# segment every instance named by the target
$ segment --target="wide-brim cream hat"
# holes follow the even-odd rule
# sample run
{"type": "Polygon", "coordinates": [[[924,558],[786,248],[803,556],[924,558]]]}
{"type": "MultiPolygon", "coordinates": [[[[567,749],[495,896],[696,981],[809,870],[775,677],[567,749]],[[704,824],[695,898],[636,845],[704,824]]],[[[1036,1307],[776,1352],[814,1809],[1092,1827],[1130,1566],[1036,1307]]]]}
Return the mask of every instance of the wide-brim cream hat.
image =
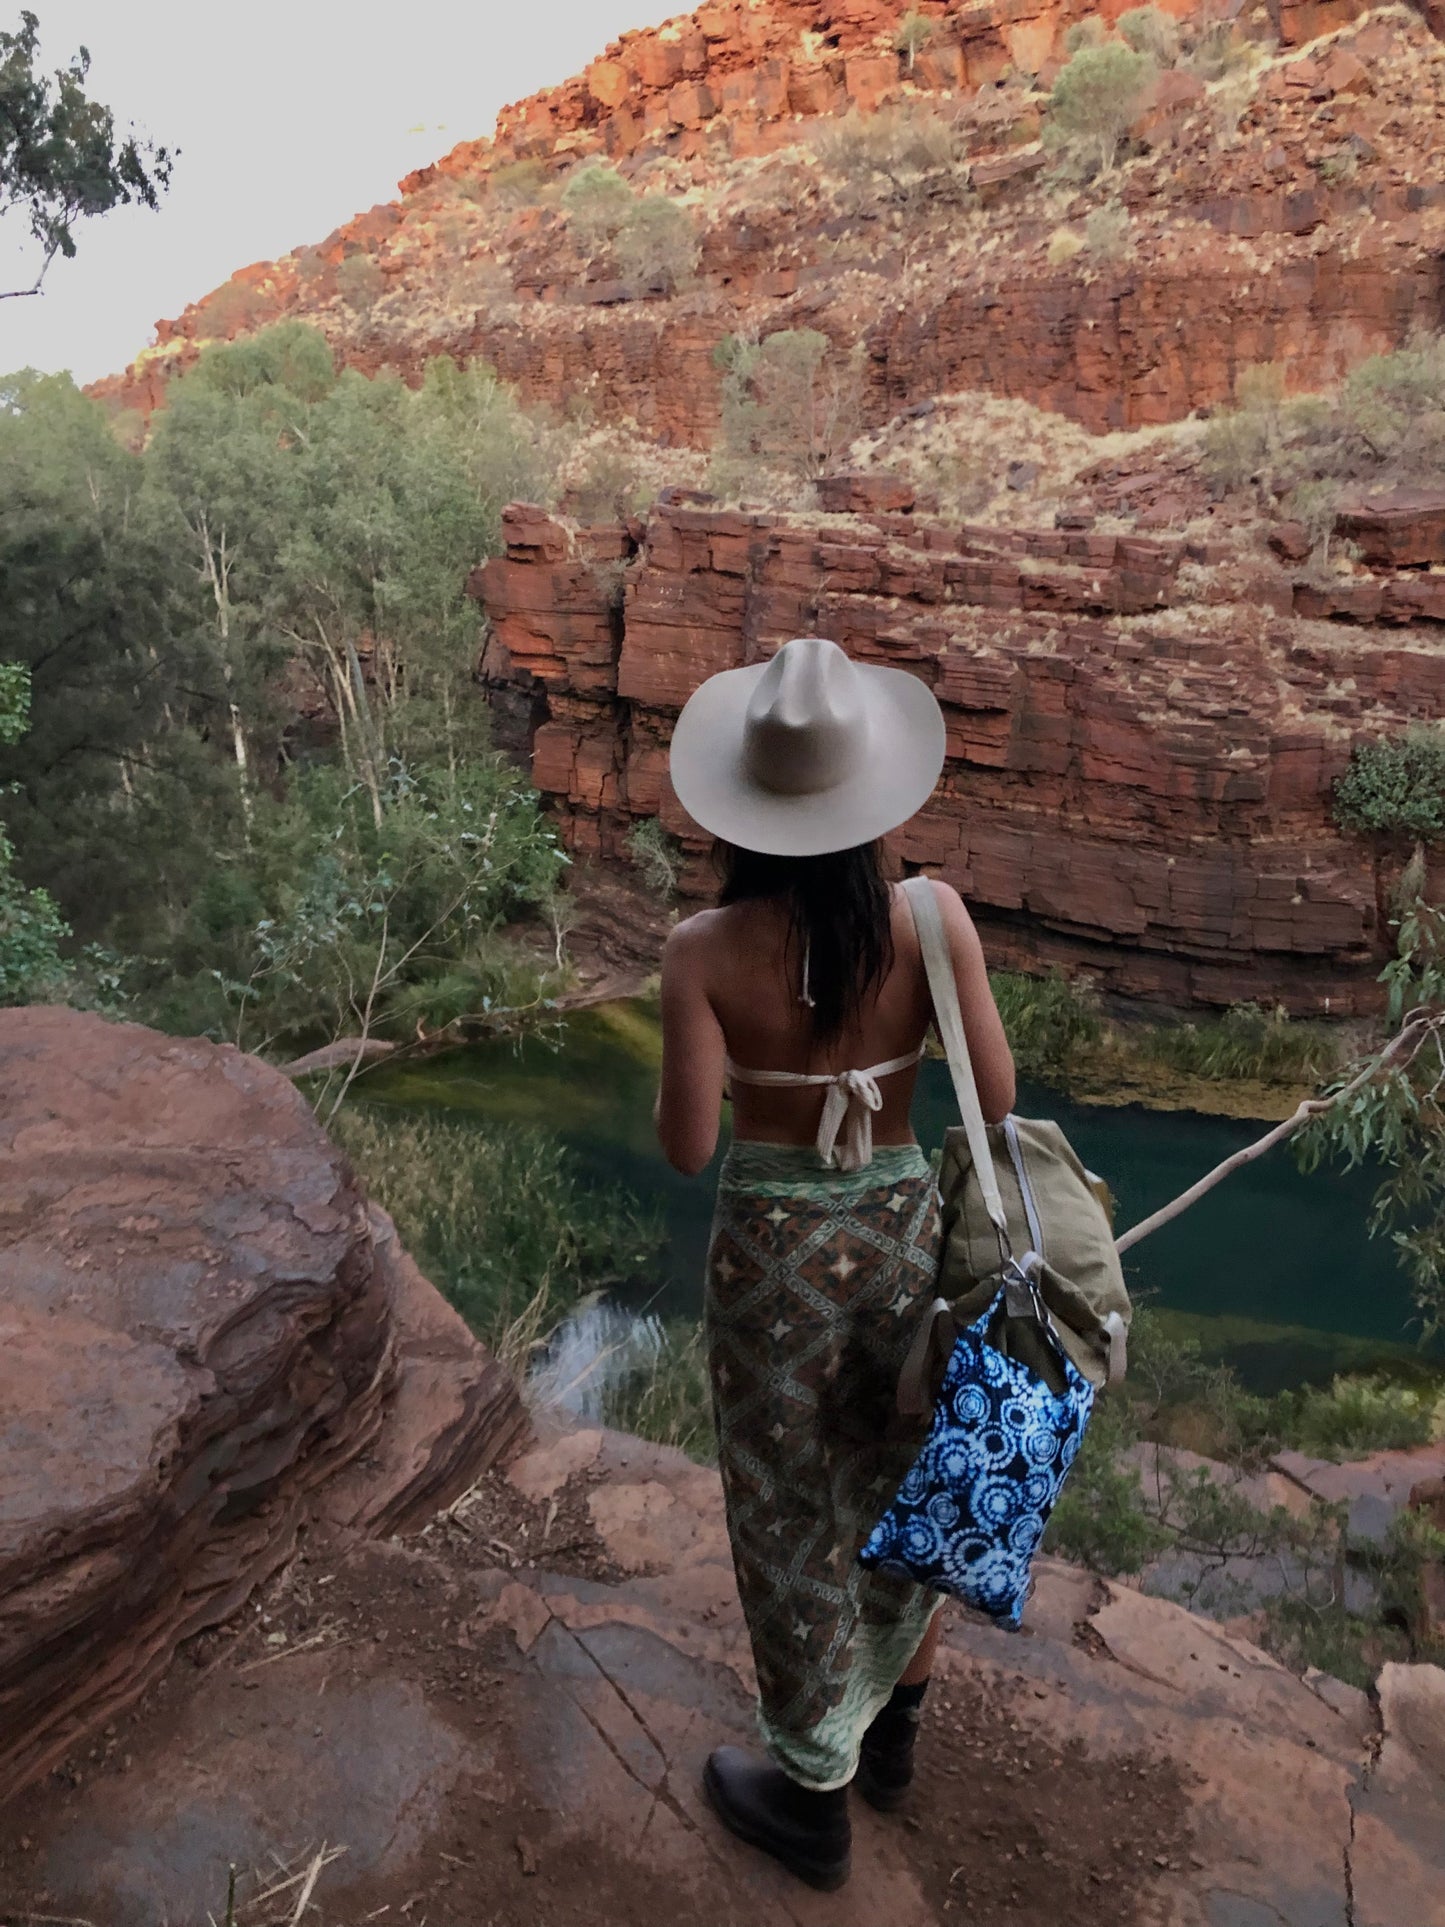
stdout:
{"type": "Polygon", "coordinates": [[[856,663],[830,640],[809,636],[784,643],[769,662],[716,674],[697,689],[678,718],[670,751],[671,782],[681,805],[700,827],[726,842],[764,854],[805,857],[847,849],[885,835],[916,814],[936,786],[945,758],[945,725],[938,703],[926,685],[907,671],[856,663]]]}

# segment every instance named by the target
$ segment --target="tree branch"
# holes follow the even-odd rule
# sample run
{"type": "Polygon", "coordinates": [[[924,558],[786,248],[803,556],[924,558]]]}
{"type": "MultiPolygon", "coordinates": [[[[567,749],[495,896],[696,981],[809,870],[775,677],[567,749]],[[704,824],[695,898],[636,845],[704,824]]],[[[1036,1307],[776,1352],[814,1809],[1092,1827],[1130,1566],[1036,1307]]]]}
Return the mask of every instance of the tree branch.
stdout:
{"type": "Polygon", "coordinates": [[[1155,1231],[1172,1222],[1236,1171],[1253,1162],[1297,1132],[1308,1121],[1337,1107],[1386,1068],[1403,1068],[1409,1064],[1431,1035],[1436,1034],[1445,1017],[1433,1012],[1420,1012],[1410,1019],[1398,1035],[1347,1084],[1331,1096],[1303,1101],[1292,1116],[1254,1143],[1233,1154],[1177,1198],[1130,1229],[1115,1242],[1121,1256],[1155,1231]]]}

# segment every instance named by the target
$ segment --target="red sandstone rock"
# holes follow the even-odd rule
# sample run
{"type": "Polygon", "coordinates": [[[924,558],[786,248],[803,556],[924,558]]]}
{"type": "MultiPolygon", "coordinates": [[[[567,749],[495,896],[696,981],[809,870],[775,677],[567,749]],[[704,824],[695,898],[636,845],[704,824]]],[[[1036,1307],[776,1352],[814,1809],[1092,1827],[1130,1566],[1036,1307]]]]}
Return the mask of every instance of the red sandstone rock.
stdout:
{"type": "Polygon", "coordinates": [[[57,1009],[0,1011],[0,1247],[0,1404],[0,1800],[45,1770],[146,1688],[188,1634],[227,1617],[288,1557],[340,1471],[368,1452],[375,1462],[342,1508],[355,1522],[392,1530],[460,1491],[525,1424],[515,1389],[403,1259],[384,1220],[373,1222],[344,1157],[328,1142],[299,1093],[277,1072],[236,1052],[57,1009]]]}
{"type": "Polygon", "coordinates": [[[1278,525],[1270,531],[1267,539],[1269,547],[1284,560],[1297,563],[1307,560],[1313,546],[1303,525],[1297,522],[1289,521],[1278,525]]]}
{"type": "Polygon", "coordinates": [[[1321,76],[1320,89],[1329,96],[1365,94],[1374,92],[1368,69],[1356,55],[1348,51],[1340,51],[1329,60],[1321,76]]]}
{"type": "MultiPolygon", "coordinates": [[[[868,417],[879,422],[924,395],[973,388],[1031,400],[1101,430],[1163,422],[1229,399],[1237,368],[1281,354],[1315,383],[1336,380],[1359,355],[1399,346],[1416,327],[1437,325],[1439,236],[1418,223],[1436,190],[1386,141],[1364,233],[1348,228],[1336,248],[1317,245],[1334,221],[1347,221],[1359,193],[1272,192],[1259,177],[1242,184],[1240,162],[1171,160],[1177,178],[1144,187],[1152,210],[1184,218],[1141,231],[1124,310],[1116,310],[1113,277],[1045,281],[1020,272],[1006,245],[992,257],[860,317],[846,287],[818,287],[815,260],[776,258],[701,284],[722,305],[611,302],[600,316],[557,300],[554,235],[539,225],[537,271],[509,264],[517,292],[547,294],[543,316],[472,307],[429,336],[354,326],[339,315],[325,273],[300,290],[294,263],[261,264],[157,333],[170,352],[95,390],[148,413],[208,334],[244,332],[286,315],[316,315],[346,362],[369,373],[386,364],[415,381],[433,353],[489,359],[533,401],[586,385],[598,411],[674,441],[708,442],[718,426],[715,344],[753,304],[780,304],[809,286],[809,320],[848,344],[869,330],[868,417]],[[1287,235],[1307,244],[1290,258],[1174,244],[1200,224],[1260,244],[1287,235]]],[[[531,154],[564,168],[572,157],[649,150],[708,161],[729,152],[761,155],[800,138],[793,115],[837,114],[848,106],[847,75],[870,98],[899,80],[892,43],[904,0],[767,0],[765,6],[706,8],[665,28],[626,36],[577,78],[502,113],[495,141],[469,140],[404,185],[423,201],[449,182],[531,154]]],[[[909,78],[913,90],[979,88],[963,119],[985,198],[1022,193],[1041,158],[1000,151],[1038,132],[1036,106],[992,85],[1011,65],[1042,72],[1057,55],[1066,28],[1091,11],[1085,0],[986,0],[949,11],[909,78]]],[[[1408,27],[1380,21],[1313,60],[1286,61],[1265,73],[1260,103],[1289,102],[1291,112],[1269,138],[1283,188],[1306,181],[1309,156],[1290,117],[1326,85],[1358,86],[1362,72],[1390,92],[1394,63],[1419,65],[1408,27]]],[[[411,272],[429,208],[409,202],[360,215],[320,247],[328,264],[359,247],[377,255],[390,282],[411,272]]],[[[1338,29],[1355,16],[1354,0],[1280,8],[1285,41],[1338,29]]],[[[1347,95],[1352,116],[1369,107],[1390,127],[1390,102],[1347,95]]],[[[1160,122],[1160,138],[1171,142],[1182,126],[1176,111],[1160,122]]],[[[1191,76],[1169,73],[1164,89],[1193,91],[1191,76]]]]}
{"type": "MultiPolygon", "coordinates": [[[[534,522],[525,521],[529,546],[488,567],[479,584],[511,667],[492,672],[499,687],[540,690],[549,715],[536,734],[532,771],[579,849],[618,853],[634,815],[657,813],[692,851],[691,888],[707,890],[702,842],[665,785],[665,749],[677,710],[705,675],[762,657],[792,633],[827,633],[861,658],[907,667],[935,686],[948,722],[949,765],[934,801],[898,839],[900,855],[938,867],[969,895],[999,963],[1084,965],[1117,990],[1184,1003],[1270,996],[1299,1009],[1374,1009],[1381,949],[1371,857],[1333,828],[1328,802],[1356,721],[1373,730],[1445,708],[1445,655],[1427,641],[1386,646],[1377,632],[1344,630],[1327,645],[1298,644],[1262,603],[1225,638],[1140,620],[1174,601],[1182,543],[1066,530],[952,532],[907,516],[812,527],[780,516],[677,508],[653,513],[634,575],[616,667],[588,658],[577,672],[555,634],[564,619],[582,621],[586,588],[569,562],[547,564],[534,522]]],[[[595,588],[590,621],[600,629],[606,612],[595,588]]]]}
{"type": "Polygon", "coordinates": [[[1337,533],[1359,545],[1363,559],[1371,565],[1394,568],[1445,563],[1445,491],[1401,489],[1347,506],[1336,519],[1337,533]]]}
{"type": "Polygon", "coordinates": [[[916,493],[912,485],[901,477],[876,471],[838,473],[821,477],[816,484],[819,506],[827,513],[870,514],[895,514],[912,512],[916,503],[916,493]]]}
{"type": "Polygon", "coordinates": [[[863,113],[872,113],[899,90],[900,66],[897,54],[885,55],[855,55],[845,62],[845,88],[851,103],[863,113]]]}
{"type": "Polygon", "coordinates": [[[1369,0],[1275,0],[1274,8],[1281,42],[1286,47],[1303,45],[1347,25],[1369,9],[1369,0]]]}
{"type": "Polygon", "coordinates": [[[1131,131],[1136,137],[1156,145],[1169,133],[1176,129],[1183,115],[1196,106],[1206,96],[1205,84],[1197,75],[1185,69],[1168,69],[1158,75],[1151,90],[1148,104],[1131,131]]]}

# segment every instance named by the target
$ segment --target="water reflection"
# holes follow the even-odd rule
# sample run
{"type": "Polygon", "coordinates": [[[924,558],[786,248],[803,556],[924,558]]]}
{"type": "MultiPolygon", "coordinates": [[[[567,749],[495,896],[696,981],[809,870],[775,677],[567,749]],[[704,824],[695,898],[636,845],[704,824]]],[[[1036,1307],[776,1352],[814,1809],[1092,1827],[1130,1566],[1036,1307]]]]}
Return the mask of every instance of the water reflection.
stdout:
{"type": "MultiPolygon", "coordinates": [[[[1232,1177],[1186,1216],[1128,1254],[1130,1289],[1145,1295],[1261,1389],[1411,1357],[1409,1288],[1386,1243],[1369,1239],[1366,1226],[1374,1180],[1366,1171],[1303,1176],[1283,1149],[1232,1177]]],[[[366,1100],[555,1131],[574,1149],[587,1176],[622,1183],[662,1212],[667,1230],[663,1283],[631,1307],[631,1323],[618,1307],[583,1307],[545,1363],[545,1383],[583,1416],[597,1415],[601,1376],[643,1364],[659,1342],[660,1320],[697,1315],[712,1208],[712,1174],[690,1181],[669,1170],[656,1148],[651,1113],[661,1046],[655,1005],[639,999],[579,1013],[547,1035],[475,1047],[379,1071],[365,1083],[366,1100]],[[627,1345],[643,1348],[624,1367],[627,1345]]],[[[1123,1227],[1152,1212],[1267,1127],[1231,1119],[1072,1103],[1052,1091],[1024,1086],[1019,1112],[1056,1117],[1085,1163],[1108,1179],[1123,1227]]],[[[956,1116],[945,1064],[924,1064],[915,1114],[921,1142],[935,1147],[956,1116]]]]}

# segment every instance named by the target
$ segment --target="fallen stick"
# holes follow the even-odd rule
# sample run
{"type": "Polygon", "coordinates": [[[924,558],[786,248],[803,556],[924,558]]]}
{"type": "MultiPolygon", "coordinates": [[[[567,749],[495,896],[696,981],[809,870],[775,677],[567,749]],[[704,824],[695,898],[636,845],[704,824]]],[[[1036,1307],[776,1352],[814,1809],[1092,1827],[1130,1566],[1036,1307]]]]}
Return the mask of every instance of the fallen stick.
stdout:
{"type": "Polygon", "coordinates": [[[1116,1249],[1121,1256],[1148,1236],[1177,1218],[1231,1174],[1259,1158],[1299,1130],[1305,1123],[1339,1105],[1387,1067],[1404,1067],[1411,1062],[1430,1033],[1445,1022],[1439,1014],[1424,1011],[1411,1019],[1385,1049],[1365,1066],[1353,1080],[1331,1096],[1304,1100],[1290,1117],[1254,1143],[1233,1154],[1178,1197],[1131,1228],[1116,1241],[1116,1249]]]}

